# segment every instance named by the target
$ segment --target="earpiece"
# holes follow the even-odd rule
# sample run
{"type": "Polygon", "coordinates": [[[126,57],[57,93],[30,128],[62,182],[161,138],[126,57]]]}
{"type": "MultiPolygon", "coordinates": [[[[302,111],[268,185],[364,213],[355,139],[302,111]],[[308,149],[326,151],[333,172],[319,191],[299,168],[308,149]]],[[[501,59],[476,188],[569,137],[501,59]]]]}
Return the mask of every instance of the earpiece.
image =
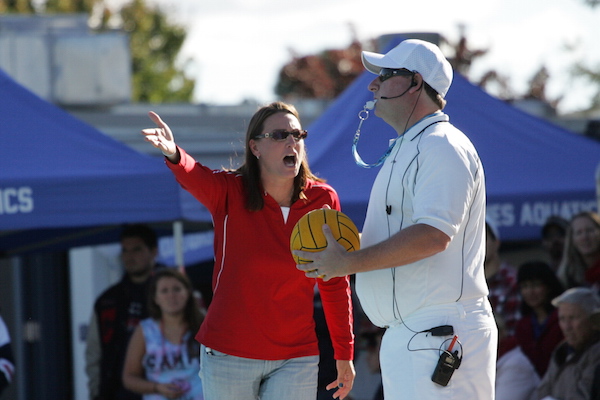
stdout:
{"type": "Polygon", "coordinates": [[[415,75],[413,75],[410,87],[418,86],[417,85],[418,83],[417,82],[414,76],[415,75]]]}

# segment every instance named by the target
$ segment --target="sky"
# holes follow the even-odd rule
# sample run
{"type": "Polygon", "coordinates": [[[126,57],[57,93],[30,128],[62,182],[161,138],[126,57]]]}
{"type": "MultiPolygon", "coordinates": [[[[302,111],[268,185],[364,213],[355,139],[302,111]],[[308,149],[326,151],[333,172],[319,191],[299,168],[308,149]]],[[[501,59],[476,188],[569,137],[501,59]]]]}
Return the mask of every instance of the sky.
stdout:
{"type": "Polygon", "coordinates": [[[460,24],[465,25],[467,38],[472,49],[490,49],[472,65],[470,79],[478,79],[484,72],[494,69],[510,79],[510,84],[517,93],[522,93],[535,72],[544,64],[551,76],[547,90],[549,99],[562,98],[559,109],[562,114],[587,108],[594,93],[587,82],[573,79],[570,70],[575,61],[600,70],[600,5],[594,9],[579,0],[424,0],[417,2],[368,0],[177,0],[148,0],[159,5],[175,22],[186,27],[188,35],[180,54],[180,62],[186,61],[185,71],[198,82],[194,101],[222,105],[237,104],[246,99],[268,102],[277,99],[274,90],[279,70],[292,58],[291,51],[300,56],[315,54],[327,49],[347,48],[355,35],[363,44],[383,34],[414,32],[436,32],[454,44],[458,39],[460,24]]]}

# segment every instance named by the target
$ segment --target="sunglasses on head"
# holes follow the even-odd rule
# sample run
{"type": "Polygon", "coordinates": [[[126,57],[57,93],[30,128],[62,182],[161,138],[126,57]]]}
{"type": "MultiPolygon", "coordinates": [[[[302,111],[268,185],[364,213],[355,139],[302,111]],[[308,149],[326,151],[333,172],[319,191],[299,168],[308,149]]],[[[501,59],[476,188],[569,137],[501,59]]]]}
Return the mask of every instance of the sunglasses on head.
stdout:
{"type": "Polygon", "coordinates": [[[296,142],[307,137],[308,132],[305,130],[301,130],[295,129],[290,131],[283,129],[278,129],[271,132],[257,135],[253,138],[255,139],[270,138],[276,141],[282,141],[287,139],[289,135],[293,135],[292,136],[296,142]]]}
{"type": "Polygon", "coordinates": [[[383,82],[388,79],[395,76],[413,76],[415,72],[404,69],[380,68],[382,69],[379,72],[379,76],[380,82],[383,82]]]}

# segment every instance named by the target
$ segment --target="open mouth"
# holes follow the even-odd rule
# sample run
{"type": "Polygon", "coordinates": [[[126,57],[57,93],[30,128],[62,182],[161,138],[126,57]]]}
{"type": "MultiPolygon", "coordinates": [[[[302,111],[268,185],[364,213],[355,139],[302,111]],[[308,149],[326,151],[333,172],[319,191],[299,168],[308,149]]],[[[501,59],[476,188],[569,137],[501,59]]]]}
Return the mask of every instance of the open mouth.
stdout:
{"type": "Polygon", "coordinates": [[[285,156],[283,160],[285,165],[289,167],[294,167],[296,164],[296,156],[294,155],[287,155],[289,156],[285,156]]]}

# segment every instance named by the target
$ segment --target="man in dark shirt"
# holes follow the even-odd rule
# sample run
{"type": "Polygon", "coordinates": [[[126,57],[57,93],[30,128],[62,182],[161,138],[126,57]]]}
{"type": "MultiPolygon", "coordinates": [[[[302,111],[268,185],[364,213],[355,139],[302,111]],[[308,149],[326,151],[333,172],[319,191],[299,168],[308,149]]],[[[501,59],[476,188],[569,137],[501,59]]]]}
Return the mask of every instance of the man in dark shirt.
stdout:
{"type": "Polygon", "coordinates": [[[105,290],[96,301],[88,332],[86,352],[86,369],[90,399],[95,400],[140,400],[141,396],[129,391],[123,387],[121,375],[128,342],[134,329],[142,319],[146,318],[147,288],[151,276],[156,266],[155,260],[158,253],[157,237],[152,229],[144,225],[131,225],[125,227],[121,235],[121,259],[125,272],[121,281],[105,290]]]}

